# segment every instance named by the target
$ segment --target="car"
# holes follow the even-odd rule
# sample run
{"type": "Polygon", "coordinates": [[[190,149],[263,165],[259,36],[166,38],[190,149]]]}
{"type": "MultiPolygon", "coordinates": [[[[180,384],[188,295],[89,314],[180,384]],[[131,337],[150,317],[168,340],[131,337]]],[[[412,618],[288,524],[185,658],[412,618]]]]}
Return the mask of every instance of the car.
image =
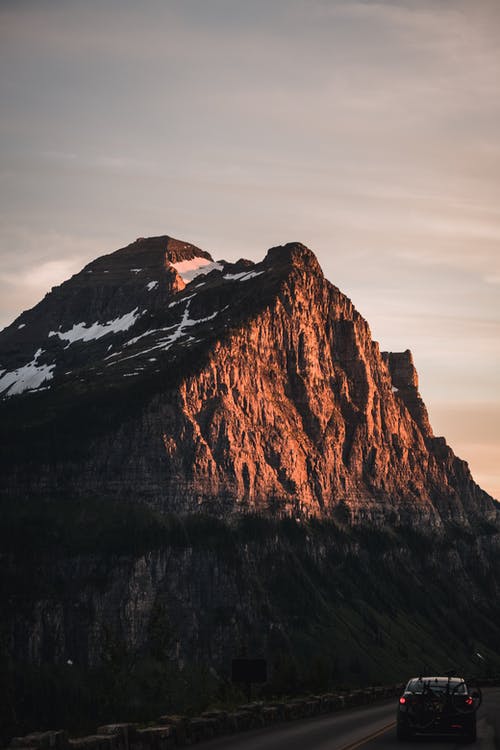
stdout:
{"type": "Polygon", "coordinates": [[[467,741],[472,742],[476,740],[476,713],[481,701],[481,694],[479,688],[470,689],[463,678],[451,676],[434,676],[430,677],[417,677],[409,680],[399,700],[397,714],[397,739],[408,740],[417,735],[451,735],[458,736],[467,741]]]}

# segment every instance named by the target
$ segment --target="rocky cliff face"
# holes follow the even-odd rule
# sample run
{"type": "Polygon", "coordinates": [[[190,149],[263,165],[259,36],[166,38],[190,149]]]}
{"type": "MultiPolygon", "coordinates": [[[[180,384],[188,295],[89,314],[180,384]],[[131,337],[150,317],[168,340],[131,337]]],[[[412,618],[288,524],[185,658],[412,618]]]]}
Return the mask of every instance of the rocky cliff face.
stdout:
{"type": "MultiPolygon", "coordinates": [[[[163,527],[156,541],[142,536],[143,551],[131,543],[132,530],[117,516],[114,535],[101,542],[91,541],[92,554],[68,554],[68,529],[45,529],[55,544],[43,546],[38,538],[29,546],[29,531],[24,533],[25,550],[3,560],[0,576],[4,603],[0,623],[9,654],[20,665],[65,665],[68,659],[82,669],[109,663],[112,669],[138,671],[142,659],[148,659],[159,635],[168,661],[181,670],[189,664],[209,665],[223,681],[229,678],[231,658],[242,653],[267,657],[273,682],[281,692],[293,691],[292,672],[303,681],[325,678],[325,685],[399,680],[421,671],[478,671],[477,650],[494,670],[500,668],[498,645],[500,534],[493,527],[477,526],[472,531],[442,535],[440,530],[422,533],[411,527],[377,530],[311,519],[274,519],[244,515],[227,522],[195,514],[163,527]]],[[[61,672],[58,677],[71,683],[71,677],[61,672]]]]}
{"type": "Polygon", "coordinates": [[[389,518],[440,525],[448,518],[467,525],[473,516],[497,520],[497,504],[473,482],[466,463],[455,457],[443,438],[434,437],[421,397],[411,353],[381,353],[366,323],[346,296],[325,279],[313,253],[297,242],[271,249],[260,264],[214,262],[208,254],[186,243],[163,237],[143,240],[96,260],[5,329],[0,336],[2,410],[5,447],[2,469],[9,497],[28,492],[141,500],[164,511],[187,512],[202,510],[222,516],[247,510],[325,516],[347,509],[353,519],[382,523],[389,518]]]}
{"type": "Polygon", "coordinates": [[[179,696],[198,690],[200,669],[210,673],[216,687],[207,702],[226,690],[231,658],[244,652],[269,658],[272,691],[315,690],[348,683],[405,679],[412,673],[475,670],[478,650],[492,668],[498,668],[500,523],[497,503],[474,483],[467,466],[431,428],[410,352],[381,353],[366,323],[343,293],[325,279],[313,253],[296,243],[270,249],[261,263],[214,261],[208,253],[168,237],[144,239],[91,263],[0,333],[0,470],[2,477],[0,541],[0,704],[10,707],[10,737],[19,716],[27,717],[22,731],[50,725],[72,703],[76,722],[81,721],[85,694],[88,698],[87,719],[148,718],[154,704],[160,712],[186,710],[179,696]]]}

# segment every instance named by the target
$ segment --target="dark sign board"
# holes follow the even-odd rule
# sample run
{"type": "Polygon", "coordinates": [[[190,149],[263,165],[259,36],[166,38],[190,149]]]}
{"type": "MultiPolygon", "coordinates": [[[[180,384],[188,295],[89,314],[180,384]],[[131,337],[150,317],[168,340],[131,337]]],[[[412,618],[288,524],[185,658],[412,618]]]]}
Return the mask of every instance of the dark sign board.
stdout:
{"type": "Polygon", "coordinates": [[[263,683],[267,681],[267,663],[265,659],[237,658],[232,660],[232,681],[236,683],[263,683]]]}

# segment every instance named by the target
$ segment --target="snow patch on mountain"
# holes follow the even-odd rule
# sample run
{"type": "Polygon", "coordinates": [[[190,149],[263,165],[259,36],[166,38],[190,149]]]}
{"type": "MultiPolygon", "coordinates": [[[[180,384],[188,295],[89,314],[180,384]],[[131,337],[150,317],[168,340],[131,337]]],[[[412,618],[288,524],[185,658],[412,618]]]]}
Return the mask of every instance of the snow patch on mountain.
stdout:
{"type": "Polygon", "coordinates": [[[186,330],[190,328],[212,320],[219,314],[219,310],[206,317],[197,319],[190,318],[189,310],[191,302],[189,300],[186,305],[182,318],[180,322],[162,329],[157,329],[143,333],[127,342],[124,346],[129,346],[135,343],[142,338],[160,333],[165,333],[168,331],[173,331],[165,338],[160,338],[154,345],[124,357],[120,357],[121,352],[117,352],[110,355],[105,359],[115,359],[107,364],[109,366],[144,355],[159,349],[166,351],[177,341],[183,337],[186,341],[193,340],[186,330]]]}
{"type": "MultiPolygon", "coordinates": [[[[144,332],[140,334],[125,342],[124,346],[127,347],[133,346],[138,341],[146,337],[154,336],[155,334],[160,333],[177,328],[178,324],[177,323],[170,326],[163,328],[151,329],[144,332]]],[[[111,359],[120,355],[121,351],[117,351],[105,358],[106,360],[111,359]]]]}
{"type": "Polygon", "coordinates": [[[103,323],[96,322],[89,325],[84,322],[74,324],[72,328],[66,331],[49,331],[48,337],[55,336],[64,341],[69,341],[68,346],[77,341],[88,341],[101,338],[109,333],[115,333],[127,330],[134,324],[140,315],[138,306],[135,309],[124,315],[113,320],[103,323]]]}
{"type": "Polygon", "coordinates": [[[252,278],[262,275],[265,271],[258,271],[260,272],[252,271],[247,271],[234,274],[226,274],[222,277],[226,280],[241,281],[246,281],[252,278]]]}
{"type": "Polygon", "coordinates": [[[192,294],[187,297],[183,297],[183,298],[172,302],[168,304],[168,307],[171,308],[189,300],[196,296],[196,293],[192,294]]]}
{"type": "Polygon", "coordinates": [[[152,281],[148,283],[146,287],[149,292],[150,292],[158,287],[158,281],[152,281]]]}
{"type": "Polygon", "coordinates": [[[200,275],[209,273],[214,270],[223,270],[223,265],[214,261],[212,261],[206,258],[198,257],[189,260],[182,261],[172,264],[185,283],[189,283],[195,278],[200,275]]]}
{"type": "Polygon", "coordinates": [[[4,396],[8,397],[22,393],[26,391],[36,390],[43,383],[53,378],[54,364],[38,364],[38,360],[44,352],[40,347],[35,354],[33,360],[27,364],[11,372],[6,372],[0,378],[0,391],[4,396]]]}
{"type": "Polygon", "coordinates": [[[185,335],[185,329],[189,327],[195,326],[213,319],[218,315],[218,311],[216,311],[207,317],[198,319],[191,319],[189,313],[190,301],[188,301],[181,320],[176,330],[169,336],[168,340],[164,342],[165,346],[162,348],[168,349],[178,339],[185,335]]]}

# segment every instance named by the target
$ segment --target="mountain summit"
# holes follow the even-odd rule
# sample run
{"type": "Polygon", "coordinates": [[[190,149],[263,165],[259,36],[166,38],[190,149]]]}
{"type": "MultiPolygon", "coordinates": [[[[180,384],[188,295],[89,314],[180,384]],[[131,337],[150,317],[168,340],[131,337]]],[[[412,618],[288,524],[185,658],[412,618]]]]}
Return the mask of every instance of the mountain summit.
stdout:
{"type": "Polygon", "coordinates": [[[443,438],[434,436],[418,388],[418,380],[411,353],[381,353],[368,325],[346,296],[325,279],[313,252],[297,242],[270,249],[261,263],[214,261],[210,254],[190,244],[164,236],[138,240],[124,248],[93,261],[0,333],[0,391],[3,435],[2,470],[8,495],[64,492],[72,496],[98,495],[122,500],[135,499],[166,511],[189,512],[202,510],[218,515],[252,511],[329,516],[341,512],[358,521],[419,520],[437,527],[448,519],[466,525],[476,516],[494,520],[498,513],[496,503],[474,483],[466,463],[456,457],[443,438]]]}

